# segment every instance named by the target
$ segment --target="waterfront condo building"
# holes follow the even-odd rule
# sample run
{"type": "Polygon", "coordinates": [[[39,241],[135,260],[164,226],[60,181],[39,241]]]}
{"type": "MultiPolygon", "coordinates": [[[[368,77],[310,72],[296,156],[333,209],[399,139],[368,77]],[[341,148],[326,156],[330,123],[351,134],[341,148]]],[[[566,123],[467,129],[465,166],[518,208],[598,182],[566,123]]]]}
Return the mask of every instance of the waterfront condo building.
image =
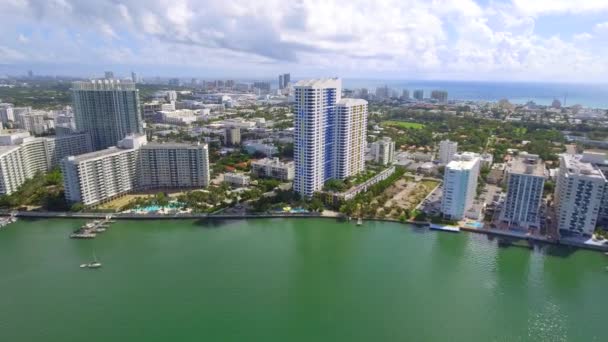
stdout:
{"type": "Polygon", "coordinates": [[[129,134],[143,134],[143,125],[139,105],[138,91],[133,82],[110,79],[104,79],[85,82],[74,82],[72,90],[76,130],[90,134],[94,150],[101,150],[112,146],[129,134]]]}
{"type": "Polygon", "coordinates": [[[447,165],[444,173],[443,194],[441,206],[442,215],[446,218],[452,220],[460,220],[464,218],[468,210],[472,207],[474,199],[476,195],[480,165],[480,159],[478,154],[467,152],[456,154],[453,158],[447,165]]]}
{"type": "Polygon", "coordinates": [[[595,229],[602,202],[607,181],[603,173],[593,161],[583,155],[564,154],[560,156],[560,165],[557,177],[556,186],[554,197],[555,204],[555,216],[557,227],[561,234],[591,235],[595,229]]]}
{"type": "Polygon", "coordinates": [[[365,131],[367,119],[367,102],[363,100],[341,99],[341,80],[336,78],[310,80],[300,81],[295,84],[294,151],[295,172],[294,181],[294,191],[305,197],[310,197],[317,191],[322,190],[324,183],[330,179],[343,179],[363,171],[365,144],[365,131]]]}
{"type": "Polygon", "coordinates": [[[64,180],[65,194],[67,201],[72,203],[80,202],[87,206],[98,204],[115,198],[136,190],[160,188],[201,188],[209,185],[209,172],[208,149],[206,144],[191,145],[187,144],[167,144],[147,143],[145,135],[131,135],[120,141],[117,146],[95,152],[64,158],[61,163],[64,180]]]}
{"type": "Polygon", "coordinates": [[[367,101],[360,99],[342,99],[336,104],[335,125],[334,161],[332,167],[334,169],[332,178],[343,179],[357,174],[365,170],[365,149],[367,145],[366,139],[367,121],[367,101]]]}
{"type": "Polygon", "coordinates": [[[449,163],[457,152],[458,147],[458,143],[448,140],[444,140],[440,142],[439,147],[439,160],[441,164],[446,165],[449,163]]]}
{"type": "Polygon", "coordinates": [[[390,164],[394,161],[395,143],[390,137],[384,137],[376,141],[371,144],[371,152],[374,162],[382,165],[386,165],[390,164]]]}
{"type": "Polygon", "coordinates": [[[57,137],[43,137],[37,138],[29,136],[29,133],[21,131],[17,131],[0,134],[0,195],[8,195],[16,191],[26,180],[31,178],[40,172],[46,172],[58,165],[59,160],[67,156],[77,154],[86,153],[92,150],[89,136],[85,134],[76,134],[57,137]]]}
{"type": "Polygon", "coordinates": [[[545,180],[547,176],[546,169],[543,162],[537,155],[522,153],[508,163],[506,167],[507,179],[507,190],[506,197],[499,216],[500,224],[505,224],[508,228],[535,229],[540,229],[540,213],[543,195],[545,180]]]}

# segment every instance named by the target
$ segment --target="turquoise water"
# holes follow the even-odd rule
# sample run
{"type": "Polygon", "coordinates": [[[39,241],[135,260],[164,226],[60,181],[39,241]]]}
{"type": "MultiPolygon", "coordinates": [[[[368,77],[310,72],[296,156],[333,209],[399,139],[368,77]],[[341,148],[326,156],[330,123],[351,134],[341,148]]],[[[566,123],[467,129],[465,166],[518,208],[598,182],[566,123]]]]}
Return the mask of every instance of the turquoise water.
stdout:
{"type": "Polygon", "coordinates": [[[21,220],[0,231],[0,341],[62,341],[265,341],[349,341],[606,341],[608,257],[598,253],[545,246],[532,249],[499,246],[498,240],[479,234],[436,232],[396,223],[364,221],[363,226],[326,219],[260,219],[245,221],[219,221],[171,220],[119,221],[94,240],[72,240],[67,236],[84,222],[80,220],[21,220]],[[98,270],[80,269],[79,265],[92,259],[93,252],[104,265],[98,270]]]}

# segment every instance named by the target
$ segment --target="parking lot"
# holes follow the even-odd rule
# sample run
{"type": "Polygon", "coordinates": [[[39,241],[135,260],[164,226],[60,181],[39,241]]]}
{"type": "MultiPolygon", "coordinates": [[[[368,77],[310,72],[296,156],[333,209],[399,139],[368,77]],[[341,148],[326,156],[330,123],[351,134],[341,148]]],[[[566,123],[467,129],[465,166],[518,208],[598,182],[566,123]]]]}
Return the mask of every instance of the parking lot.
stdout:
{"type": "Polygon", "coordinates": [[[441,203],[443,192],[443,185],[440,185],[421,203],[418,209],[422,211],[428,215],[439,215],[441,208],[441,203]]]}

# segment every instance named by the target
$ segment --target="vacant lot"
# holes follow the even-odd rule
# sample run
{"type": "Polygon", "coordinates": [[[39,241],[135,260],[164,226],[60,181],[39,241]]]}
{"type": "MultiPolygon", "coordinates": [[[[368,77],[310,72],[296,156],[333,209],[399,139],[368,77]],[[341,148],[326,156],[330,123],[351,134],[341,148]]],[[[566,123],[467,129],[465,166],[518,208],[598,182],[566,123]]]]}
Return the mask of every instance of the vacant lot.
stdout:
{"type": "Polygon", "coordinates": [[[387,126],[404,129],[420,129],[424,128],[424,125],[419,123],[414,122],[402,121],[385,121],[381,123],[383,124],[381,125],[387,126]]]}

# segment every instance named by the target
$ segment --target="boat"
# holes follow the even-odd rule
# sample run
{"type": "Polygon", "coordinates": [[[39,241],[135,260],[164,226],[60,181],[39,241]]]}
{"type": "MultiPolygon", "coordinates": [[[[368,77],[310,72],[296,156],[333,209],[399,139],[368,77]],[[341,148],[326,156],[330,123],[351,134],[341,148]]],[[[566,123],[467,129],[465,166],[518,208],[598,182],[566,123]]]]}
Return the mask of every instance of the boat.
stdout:
{"type": "Polygon", "coordinates": [[[608,252],[603,253],[607,256],[608,256],[608,252]]]}
{"type": "Polygon", "coordinates": [[[80,268],[87,268],[88,264],[86,263],[82,264],[81,263],[80,268]]]}
{"type": "MultiPolygon", "coordinates": [[[[93,253],[94,259],[94,261],[87,264],[82,264],[85,265],[86,265],[86,268],[99,268],[103,265],[97,260],[95,253],[93,253]]],[[[83,267],[82,265],[80,266],[83,267]]]]}
{"type": "Polygon", "coordinates": [[[357,223],[356,222],[357,226],[361,226],[363,223],[361,218],[358,218],[357,223]]]}

